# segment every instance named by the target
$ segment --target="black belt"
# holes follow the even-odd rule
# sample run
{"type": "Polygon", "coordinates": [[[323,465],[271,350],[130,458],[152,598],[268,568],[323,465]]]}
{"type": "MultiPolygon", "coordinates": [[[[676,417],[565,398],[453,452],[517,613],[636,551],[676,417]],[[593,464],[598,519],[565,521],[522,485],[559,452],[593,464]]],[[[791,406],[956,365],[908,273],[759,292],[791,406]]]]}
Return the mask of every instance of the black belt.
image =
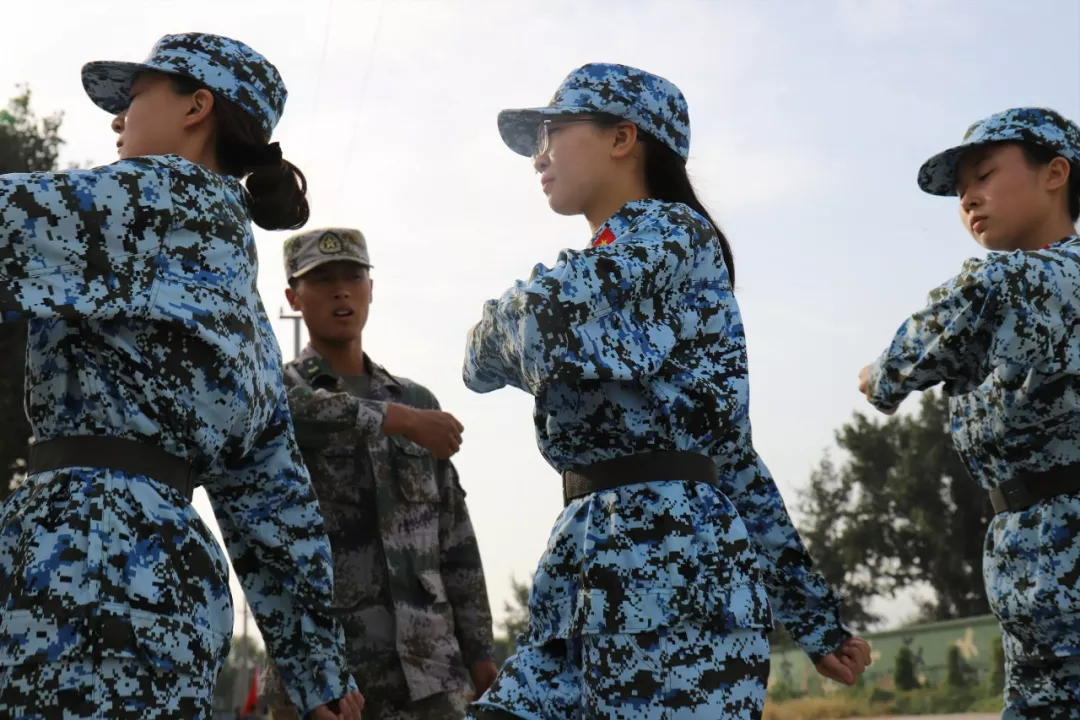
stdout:
{"type": "MultiPolygon", "coordinates": [[[[148,443],[107,436],[68,436],[40,442],[30,446],[28,468],[30,474],[75,467],[98,468],[125,472],[150,478],[175,489],[191,501],[194,489],[199,486],[198,477],[190,463],[148,443]]],[[[333,606],[313,601],[305,603],[318,613],[335,617],[353,613],[363,604],[359,600],[351,606],[333,606]]]]}
{"type": "Polygon", "coordinates": [[[99,468],[108,470],[121,471],[150,478],[178,490],[190,503],[195,488],[199,485],[197,475],[189,462],[148,443],[108,436],[69,436],[42,441],[29,446],[28,469],[29,474],[75,467],[99,468]]]}
{"type": "Polygon", "coordinates": [[[1037,473],[1027,473],[1015,479],[1003,483],[989,492],[991,503],[996,514],[1021,511],[1043,501],[1060,495],[1080,493],[1080,462],[1037,473]]]}
{"type": "Polygon", "coordinates": [[[597,492],[627,485],[659,481],[682,481],[703,483],[718,487],[717,471],[712,459],[699,453],[680,451],[658,451],[625,456],[604,461],[563,473],[563,485],[564,505],[575,499],[597,492]]]}

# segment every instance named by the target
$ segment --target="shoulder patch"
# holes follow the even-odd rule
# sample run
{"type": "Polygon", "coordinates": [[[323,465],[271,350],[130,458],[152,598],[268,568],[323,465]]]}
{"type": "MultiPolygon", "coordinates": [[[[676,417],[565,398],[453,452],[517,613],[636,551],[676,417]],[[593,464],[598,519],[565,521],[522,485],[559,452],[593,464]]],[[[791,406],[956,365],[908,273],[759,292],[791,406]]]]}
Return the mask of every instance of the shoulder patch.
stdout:
{"type": "Polygon", "coordinates": [[[310,357],[300,362],[300,372],[304,379],[311,383],[319,377],[322,373],[322,366],[318,359],[314,357],[310,357]]]}

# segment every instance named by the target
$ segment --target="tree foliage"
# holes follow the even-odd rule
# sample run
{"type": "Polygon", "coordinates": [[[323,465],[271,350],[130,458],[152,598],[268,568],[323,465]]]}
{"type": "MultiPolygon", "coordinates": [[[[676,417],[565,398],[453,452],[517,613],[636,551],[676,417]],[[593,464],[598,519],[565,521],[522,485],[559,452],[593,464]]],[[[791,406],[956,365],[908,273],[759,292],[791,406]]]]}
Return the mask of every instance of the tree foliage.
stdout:
{"type": "Polygon", "coordinates": [[[869,609],[870,600],[916,586],[930,587],[934,597],[921,605],[919,621],[935,621],[989,613],[982,577],[982,546],[992,511],[986,494],[970,479],[948,433],[948,402],[941,394],[923,393],[919,412],[874,422],[859,412],[835,436],[846,461],[839,467],[826,454],[800,498],[801,533],[821,573],[846,596],[845,618],[856,628],[863,629],[882,620],[869,609]]]}

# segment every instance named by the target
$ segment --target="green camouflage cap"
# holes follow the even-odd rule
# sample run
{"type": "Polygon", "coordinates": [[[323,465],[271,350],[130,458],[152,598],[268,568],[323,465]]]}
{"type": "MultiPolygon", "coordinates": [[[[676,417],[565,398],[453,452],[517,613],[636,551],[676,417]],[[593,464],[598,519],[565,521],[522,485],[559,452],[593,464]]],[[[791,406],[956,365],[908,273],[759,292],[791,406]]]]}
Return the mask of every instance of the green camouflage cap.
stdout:
{"type": "Polygon", "coordinates": [[[347,228],[324,228],[305,232],[292,236],[284,243],[284,260],[287,279],[297,278],[326,263],[341,261],[353,262],[366,267],[371,267],[368,251],[365,238],[359,230],[347,228]]]}

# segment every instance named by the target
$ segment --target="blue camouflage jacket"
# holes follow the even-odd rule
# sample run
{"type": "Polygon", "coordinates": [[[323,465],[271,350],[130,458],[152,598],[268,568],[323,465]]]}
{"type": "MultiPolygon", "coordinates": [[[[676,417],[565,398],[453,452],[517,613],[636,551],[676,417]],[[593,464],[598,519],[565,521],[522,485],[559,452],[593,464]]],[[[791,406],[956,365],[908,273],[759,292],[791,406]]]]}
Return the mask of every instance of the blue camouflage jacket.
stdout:
{"type": "Polygon", "coordinates": [[[559,518],[534,582],[529,633],[534,642],[595,632],[634,632],[696,619],[718,628],[770,628],[770,603],[791,634],[815,661],[838,647],[849,636],[838,615],[839,599],[815,572],[767,468],[753,449],[748,409],[748,368],[743,327],[715,230],[688,206],[651,199],[628,203],[597,232],[589,249],[563,252],[552,269],[538,264],[527,283],[519,281],[500,298],[486,302],[481,321],[470,332],[463,375],[467,386],[480,393],[510,385],[535,396],[534,418],[540,451],[559,472],[611,458],[655,450],[693,451],[713,457],[723,493],[709,486],[675,482],[655,482],[604,491],[572,501],[559,518]]]}
{"type": "MultiPolygon", "coordinates": [[[[231,557],[266,642],[279,662],[291,697],[305,712],[356,688],[343,663],[344,637],[339,623],[309,609],[332,603],[332,563],[319,507],[296,445],[283,385],[280,350],[256,289],[257,257],[243,189],[237,180],[216,174],[176,156],[134,158],[91,170],[0,176],[0,311],[5,322],[30,321],[25,402],[37,441],[68,435],[107,435],[148,442],[193,463],[210,498],[231,557]]],[[[104,616],[130,627],[139,646],[158,664],[176,671],[212,665],[233,631],[226,562],[217,543],[189,503],[174,489],[117,471],[60,470],[31,476],[0,509],[0,665],[59,658],[75,653],[85,657],[104,616]]]]}
{"type": "MultiPolygon", "coordinates": [[[[909,393],[942,384],[951,401],[951,436],[972,477],[986,490],[1024,474],[1080,462],[1080,236],[1072,236],[1039,251],[998,253],[966,262],[961,273],[930,293],[929,304],[902,324],[889,347],[871,367],[868,382],[869,400],[882,411],[894,410],[909,393]]],[[[990,524],[985,551],[984,572],[991,607],[1016,640],[1015,654],[1032,655],[1080,655],[1080,495],[1068,495],[1038,504],[1024,511],[1001,513],[990,524]]]]}

